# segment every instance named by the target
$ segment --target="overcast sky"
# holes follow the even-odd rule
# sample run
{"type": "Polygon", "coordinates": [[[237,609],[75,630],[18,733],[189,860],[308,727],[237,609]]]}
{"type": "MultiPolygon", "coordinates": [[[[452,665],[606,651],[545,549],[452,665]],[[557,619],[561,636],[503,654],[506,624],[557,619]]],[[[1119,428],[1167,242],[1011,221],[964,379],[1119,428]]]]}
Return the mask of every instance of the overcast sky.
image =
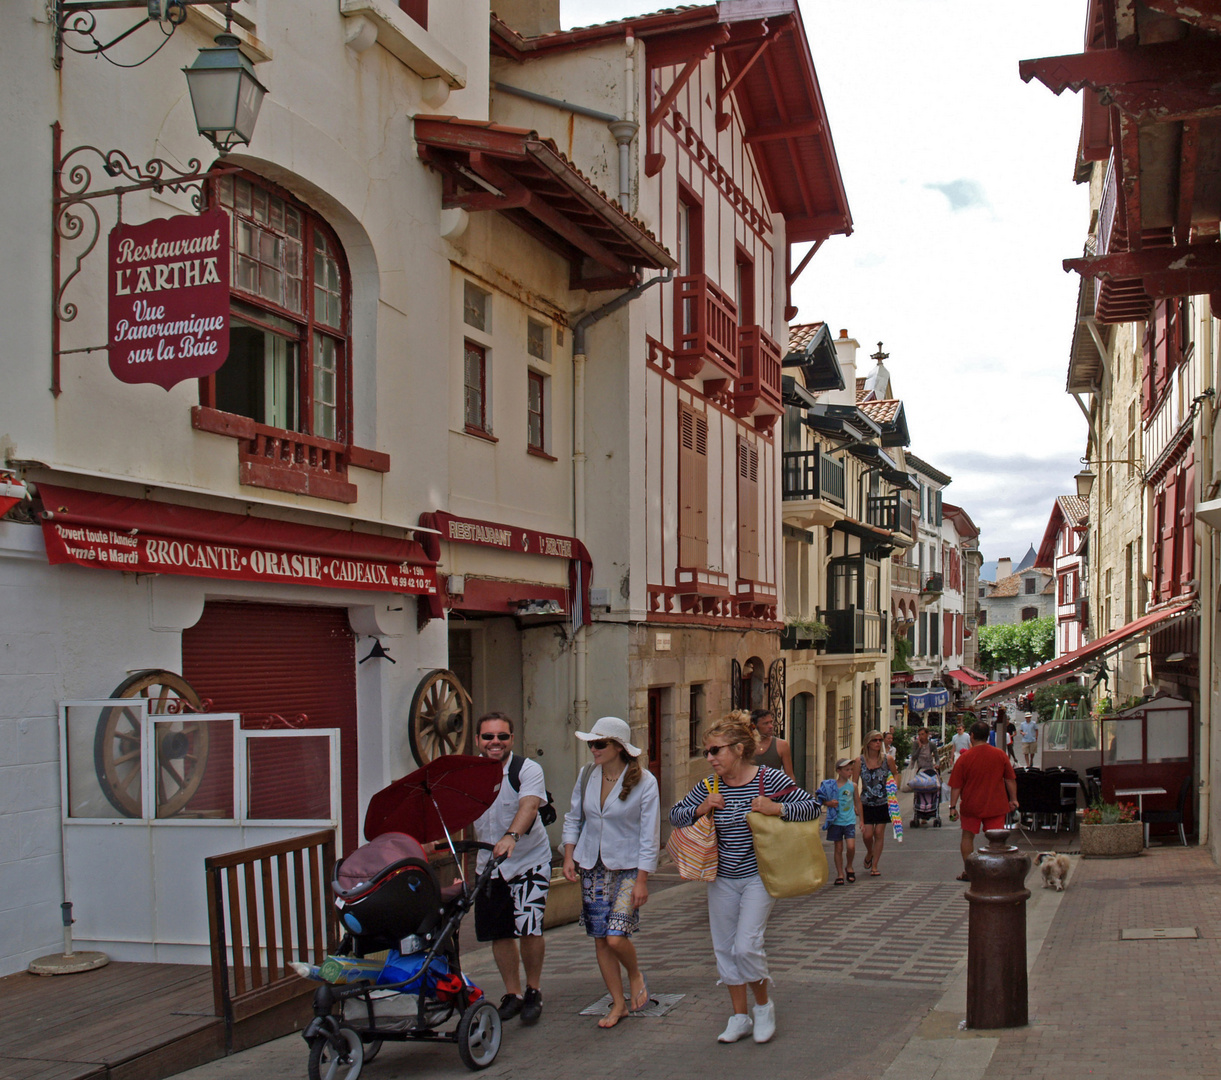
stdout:
{"type": "MultiPolygon", "coordinates": [[[[861,376],[871,371],[877,341],[883,340],[896,394],[904,400],[913,452],[954,477],[945,500],[963,506],[980,528],[985,559],[1022,555],[1042,538],[1055,495],[1071,493],[1085,443],[1085,419],[1064,389],[1079,279],[1061,270],[1061,259],[1080,254],[1088,225],[1088,190],[1071,182],[1082,112],[1077,94],[1054,95],[1040,84],[1020,82],[1018,60],[1081,51],[1086,4],[1081,0],[1026,0],[1019,5],[963,0],[800,0],[854,222],[853,235],[828,239],[793,289],[799,321],[827,321],[835,334],[843,327],[862,344],[861,376]]],[[[640,14],[666,6],[646,0],[561,0],[565,28],[640,14]]]]}

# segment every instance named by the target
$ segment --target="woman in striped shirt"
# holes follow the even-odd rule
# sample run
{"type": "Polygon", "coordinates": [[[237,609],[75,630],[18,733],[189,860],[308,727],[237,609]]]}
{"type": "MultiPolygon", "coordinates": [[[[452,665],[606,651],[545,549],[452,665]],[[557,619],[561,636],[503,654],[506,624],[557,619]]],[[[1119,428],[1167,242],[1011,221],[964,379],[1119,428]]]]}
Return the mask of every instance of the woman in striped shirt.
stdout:
{"type": "Polygon", "coordinates": [[[734,1014],[717,1040],[728,1044],[752,1033],[756,1042],[767,1042],[775,1032],[774,1004],[769,1000],[764,934],[774,899],[766,891],[758,871],[752,835],[744,816],[750,810],[792,821],[811,821],[819,811],[813,796],[796,786],[782,770],[753,764],[756,742],[748,723],[729,718],[713,726],[705,735],[705,753],[719,782],[714,793],[712,777],[706,778],[669,812],[674,826],[689,826],[704,814],[711,814],[717,837],[718,865],[716,879],[708,885],[709,920],[719,978],[729,991],[734,1014]],[[753,1018],[747,1013],[747,983],[756,999],[753,1018]]]}

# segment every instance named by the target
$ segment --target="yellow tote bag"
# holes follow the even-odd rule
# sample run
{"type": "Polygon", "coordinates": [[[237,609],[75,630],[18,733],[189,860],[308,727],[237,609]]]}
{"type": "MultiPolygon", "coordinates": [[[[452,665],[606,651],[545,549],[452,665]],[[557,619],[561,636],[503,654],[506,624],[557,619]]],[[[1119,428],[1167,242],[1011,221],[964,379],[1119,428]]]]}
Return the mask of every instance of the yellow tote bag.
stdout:
{"type": "MultiPolygon", "coordinates": [[[[810,894],[825,886],[829,876],[828,864],[816,820],[805,822],[789,822],[781,818],[751,811],[746,814],[746,820],[751,830],[760,876],[769,894],[776,899],[810,894]]],[[[763,794],[763,777],[760,769],[760,794],[763,794]]]]}
{"type": "MultiPolygon", "coordinates": [[[[666,849],[681,877],[687,880],[711,881],[716,878],[718,864],[716,836],[711,813],[697,819],[692,825],[673,829],[667,842],[666,849]]],[[[718,781],[714,774],[709,792],[714,794],[718,789],[718,781]]]]}

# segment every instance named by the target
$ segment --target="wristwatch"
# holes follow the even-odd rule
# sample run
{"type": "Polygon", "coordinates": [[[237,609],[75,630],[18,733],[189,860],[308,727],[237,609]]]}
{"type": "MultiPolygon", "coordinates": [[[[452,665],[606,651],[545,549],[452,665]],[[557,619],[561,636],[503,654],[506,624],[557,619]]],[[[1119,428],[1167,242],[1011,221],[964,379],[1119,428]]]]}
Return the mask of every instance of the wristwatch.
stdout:
{"type": "Polygon", "coordinates": [[[520,841],[520,834],[509,830],[505,830],[507,831],[503,834],[512,838],[516,842],[520,841]]]}

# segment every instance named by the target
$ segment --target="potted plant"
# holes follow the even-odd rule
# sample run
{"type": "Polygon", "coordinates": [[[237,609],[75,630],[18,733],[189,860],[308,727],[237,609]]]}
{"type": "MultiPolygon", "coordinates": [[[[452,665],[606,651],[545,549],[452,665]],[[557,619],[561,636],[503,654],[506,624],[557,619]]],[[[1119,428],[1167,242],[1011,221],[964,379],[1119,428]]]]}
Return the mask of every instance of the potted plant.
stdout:
{"type": "Polygon", "coordinates": [[[1132,803],[1109,803],[1097,801],[1083,811],[1080,832],[1082,857],[1131,857],[1141,854],[1144,845],[1143,828],[1136,805],[1132,803]]]}
{"type": "Polygon", "coordinates": [[[816,619],[806,619],[797,618],[787,621],[780,640],[781,649],[797,649],[810,648],[825,640],[830,632],[829,627],[824,623],[816,619]]]}

